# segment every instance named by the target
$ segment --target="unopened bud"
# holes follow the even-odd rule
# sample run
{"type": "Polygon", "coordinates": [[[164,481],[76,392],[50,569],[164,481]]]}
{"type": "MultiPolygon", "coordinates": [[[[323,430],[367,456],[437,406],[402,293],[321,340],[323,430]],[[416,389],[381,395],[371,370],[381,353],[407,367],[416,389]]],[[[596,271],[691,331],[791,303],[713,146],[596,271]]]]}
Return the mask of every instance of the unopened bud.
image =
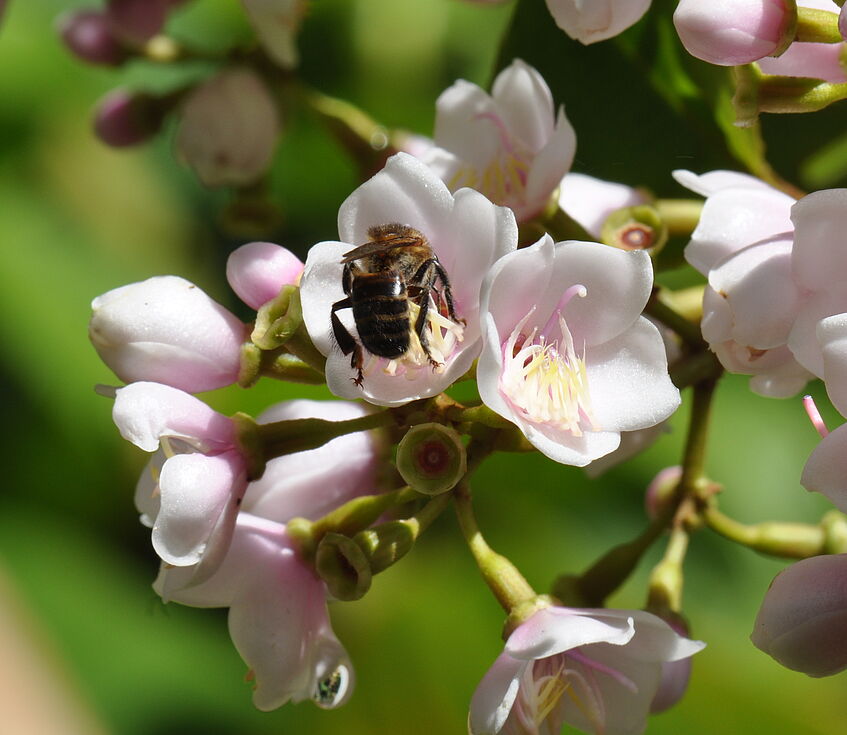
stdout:
{"type": "Polygon", "coordinates": [[[451,490],[466,473],[467,466],[465,449],[460,437],[453,429],[436,423],[418,424],[410,429],[398,445],[396,463],[397,468],[406,483],[416,491],[428,495],[436,495],[451,490]]]}
{"type": "Polygon", "coordinates": [[[80,59],[94,65],[118,66],[125,62],[129,55],[123,44],[114,36],[111,23],[104,13],[94,10],[71,11],[60,17],[57,25],[58,33],[69,50],[80,59]]]}
{"type": "Polygon", "coordinates": [[[276,297],[265,303],[258,311],[254,329],[251,335],[251,341],[263,350],[273,350],[285,344],[292,335],[299,329],[303,322],[299,288],[291,285],[281,287],[276,297]]]}
{"type": "Polygon", "coordinates": [[[370,566],[364,552],[350,537],[331,532],[325,534],[318,546],[315,559],[316,571],[325,582],[330,593],[338,600],[349,601],[360,599],[370,588],[372,577],[370,566]]]}
{"type": "Polygon", "coordinates": [[[245,303],[257,310],[263,305],[277,296],[283,286],[298,284],[305,265],[295,254],[283,247],[269,242],[251,242],[240,247],[229,256],[226,267],[227,280],[234,291],[245,303]]]}
{"type": "Polygon", "coordinates": [[[604,243],[625,250],[643,250],[656,254],[664,246],[668,236],[667,228],[656,209],[648,205],[636,205],[619,209],[611,213],[604,222],[601,233],[601,238],[604,243]]]}
{"type": "Polygon", "coordinates": [[[115,35],[129,43],[140,44],[145,42],[161,31],[165,23],[171,4],[170,0],[109,0],[105,13],[115,35]]]}
{"type": "Polygon", "coordinates": [[[354,537],[355,542],[359,545],[369,563],[371,573],[376,574],[388,568],[408,553],[414,543],[416,536],[415,530],[405,521],[392,521],[361,532],[354,537]]]}
{"type": "Polygon", "coordinates": [[[99,102],[95,112],[94,129],[98,138],[107,145],[114,147],[129,147],[147,142],[158,133],[170,105],[162,99],[148,94],[133,92],[122,89],[115,89],[105,95],[99,102]]]}
{"type": "Polygon", "coordinates": [[[671,466],[660,471],[649,484],[644,499],[646,515],[652,520],[656,519],[667,507],[674,495],[682,475],[682,466],[671,466]]]}

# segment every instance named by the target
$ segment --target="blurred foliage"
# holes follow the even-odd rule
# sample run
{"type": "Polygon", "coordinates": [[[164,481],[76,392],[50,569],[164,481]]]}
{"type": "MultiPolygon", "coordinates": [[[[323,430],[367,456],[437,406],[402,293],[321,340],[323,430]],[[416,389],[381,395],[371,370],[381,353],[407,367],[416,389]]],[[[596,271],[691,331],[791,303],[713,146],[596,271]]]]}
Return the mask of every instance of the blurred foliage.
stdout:
{"type": "MultiPolygon", "coordinates": [[[[144,149],[112,152],[95,141],[88,127],[94,100],[118,82],[164,90],[207,72],[203,64],[175,73],[137,63],[120,72],[83,66],[64,53],[52,28],[56,15],[82,2],[12,0],[0,32],[0,335],[2,339],[4,509],[0,516],[0,557],[33,621],[59,657],[70,687],[108,731],[119,735],[307,733],[463,733],[468,701],[481,675],[500,650],[501,612],[482,584],[449,513],[432,526],[406,560],[379,577],[363,601],[333,605],[333,621],[357,668],[358,690],[349,706],[325,713],[307,703],[264,714],[253,709],[242,663],[227,637],[225,612],[163,606],[150,587],[157,565],[132,504],[133,485],[146,457],[121,441],[111,423],[109,401],[94,394],[93,384],[116,382],[85,339],[91,297],[119,285],[167,272],[187,277],[246,318],[222,278],[226,255],[239,244],[220,230],[218,215],[229,194],[204,191],[172,157],[168,133],[144,149]]],[[[686,58],[668,26],[670,0],[656,0],[646,19],[617,40],[583,48],[554,27],[542,0],[488,7],[452,0],[322,0],[313,4],[300,41],[303,79],[324,92],[351,100],[388,126],[430,133],[436,96],[458,76],[487,85],[494,69],[518,55],[541,70],[578,132],[576,171],[650,188],[662,196],[683,194],[668,174],[675,168],[739,167],[725,144],[725,111],[719,109],[723,72],[686,58]]],[[[680,706],[651,720],[647,732],[703,734],[756,731],[790,735],[839,735],[847,715],[842,676],[817,681],[782,669],[750,645],[748,636],[760,598],[782,563],[753,555],[704,531],[695,536],[687,564],[686,609],[694,635],[710,644],[695,660],[692,686],[680,706]]],[[[541,591],[561,572],[580,570],[612,545],[641,531],[643,490],[656,470],[679,461],[686,420],[685,406],[658,445],[596,481],[537,456],[495,457],[483,466],[475,483],[479,521],[493,546],[511,557],[541,591]]],[[[798,486],[800,469],[817,441],[798,400],[780,402],[752,396],[743,378],[727,378],[720,385],[708,462],[709,473],[725,486],[721,507],[741,520],[817,519],[828,505],[798,486]]],[[[333,238],[338,205],[358,183],[352,162],[306,111],[291,109],[273,173],[273,193],[285,216],[276,240],[302,253],[317,240],[333,238]]],[[[844,184],[847,167],[843,109],[835,107],[818,114],[762,120],[769,158],[782,176],[804,187],[844,184]]],[[[197,0],[176,17],[174,32],[215,49],[249,34],[236,0],[197,0]]],[[[258,413],[269,402],[296,396],[329,397],[324,389],[262,383],[247,393],[234,387],[207,397],[217,409],[258,413]]],[[[639,608],[655,549],[611,603],[639,608]]],[[[0,733],[19,734],[0,714],[0,733]]],[[[840,420],[834,410],[824,411],[832,426],[840,420]]]]}

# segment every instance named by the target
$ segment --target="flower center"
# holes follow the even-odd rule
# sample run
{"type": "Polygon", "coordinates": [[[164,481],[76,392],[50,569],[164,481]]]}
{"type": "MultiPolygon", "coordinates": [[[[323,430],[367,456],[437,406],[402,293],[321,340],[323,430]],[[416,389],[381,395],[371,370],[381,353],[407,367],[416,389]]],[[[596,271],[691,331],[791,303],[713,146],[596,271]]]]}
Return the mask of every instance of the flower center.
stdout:
{"type": "Polygon", "coordinates": [[[528,421],[571,432],[575,436],[583,436],[583,424],[589,424],[592,430],[598,430],[592,412],[586,369],[584,347],[581,358],[576,352],[572,336],[562,312],[568,301],[575,296],[584,297],[587,292],[584,286],[578,284],[568,289],[560,300],[547,323],[540,331],[536,326],[527,334],[523,329],[534,313],[534,305],[502,345],[504,366],[500,379],[500,391],[517,412],[528,421]],[[559,337],[551,340],[549,335],[557,333],[559,337]]]}

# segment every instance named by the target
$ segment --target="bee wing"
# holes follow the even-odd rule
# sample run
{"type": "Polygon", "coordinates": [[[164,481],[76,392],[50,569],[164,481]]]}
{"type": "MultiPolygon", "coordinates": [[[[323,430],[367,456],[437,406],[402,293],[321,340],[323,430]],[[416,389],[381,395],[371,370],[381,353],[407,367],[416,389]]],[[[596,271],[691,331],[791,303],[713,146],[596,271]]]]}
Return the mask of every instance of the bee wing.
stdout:
{"type": "Polygon", "coordinates": [[[340,263],[344,264],[373,254],[379,252],[383,252],[406,247],[420,246],[420,238],[400,235],[389,239],[376,241],[370,241],[342,255],[340,263]]]}

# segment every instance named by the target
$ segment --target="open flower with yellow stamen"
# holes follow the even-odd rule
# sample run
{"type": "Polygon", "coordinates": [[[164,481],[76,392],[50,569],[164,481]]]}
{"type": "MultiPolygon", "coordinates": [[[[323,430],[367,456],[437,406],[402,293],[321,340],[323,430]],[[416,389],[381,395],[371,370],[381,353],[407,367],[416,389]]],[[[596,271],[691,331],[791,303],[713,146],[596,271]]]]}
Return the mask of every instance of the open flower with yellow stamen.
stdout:
{"type": "Polygon", "coordinates": [[[576,148],[575,133],[561,106],[556,114],[552,95],[545,81],[535,69],[518,59],[496,76],[490,96],[478,86],[461,79],[441,94],[436,103],[434,146],[423,158],[447,184],[452,192],[466,186],[478,190],[494,203],[511,207],[519,223],[528,220],[541,211],[571,166],[576,148]]]}
{"type": "Polygon", "coordinates": [[[664,621],[652,614],[637,610],[581,609],[552,606],[538,611],[515,629],[506,643],[505,649],[482,679],[471,701],[469,720],[469,735],[554,735],[565,722],[583,731],[606,735],[626,735],[643,731],[651,702],[661,680],[662,663],[684,659],[701,650],[705,644],[681,637],[664,621]]]}
{"type": "Polygon", "coordinates": [[[555,244],[548,235],[530,247],[504,256],[489,271],[481,294],[481,320],[484,344],[477,371],[480,395],[487,406],[516,424],[532,444],[549,457],[564,464],[583,466],[619,447],[620,432],[648,428],[667,418],[680,405],[679,393],[669,379],[664,342],[656,327],[641,315],[652,288],[652,265],[645,252],[626,252],[596,243],[571,241],[555,244]]]}

